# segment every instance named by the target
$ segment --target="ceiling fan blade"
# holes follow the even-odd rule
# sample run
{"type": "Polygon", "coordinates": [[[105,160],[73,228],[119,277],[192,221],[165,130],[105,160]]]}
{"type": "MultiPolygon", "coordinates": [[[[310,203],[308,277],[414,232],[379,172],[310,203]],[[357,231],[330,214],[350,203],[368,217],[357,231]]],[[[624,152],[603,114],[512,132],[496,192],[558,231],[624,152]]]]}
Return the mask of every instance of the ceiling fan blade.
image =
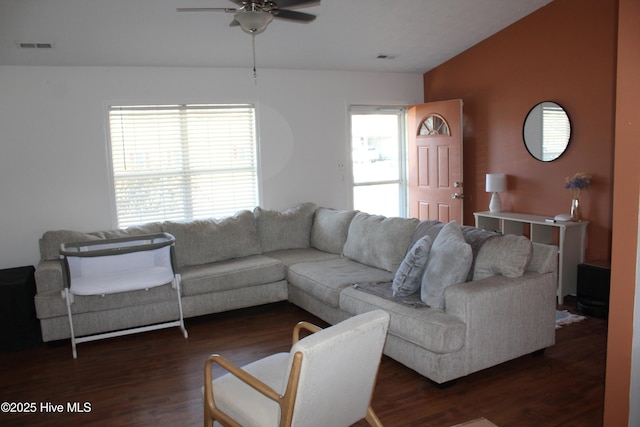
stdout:
{"type": "Polygon", "coordinates": [[[283,9],[293,8],[300,7],[308,7],[313,6],[320,3],[320,0],[276,0],[277,7],[283,9]]]}
{"type": "Polygon", "coordinates": [[[240,26],[240,23],[234,18],[230,24],[229,26],[232,27],[240,26]]]}
{"type": "Polygon", "coordinates": [[[234,13],[238,12],[238,9],[232,8],[176,8],[177,13],[178,12],[219,12],[234,13]]]}
{"type": "Polygon", "coordinates": [[[281,10],[281,9],[273,13],[275,18],[288,20],[302,22],[310,22],[316,19],[316,16],[311,14],[299,12],[288,10],[281,10]]]}

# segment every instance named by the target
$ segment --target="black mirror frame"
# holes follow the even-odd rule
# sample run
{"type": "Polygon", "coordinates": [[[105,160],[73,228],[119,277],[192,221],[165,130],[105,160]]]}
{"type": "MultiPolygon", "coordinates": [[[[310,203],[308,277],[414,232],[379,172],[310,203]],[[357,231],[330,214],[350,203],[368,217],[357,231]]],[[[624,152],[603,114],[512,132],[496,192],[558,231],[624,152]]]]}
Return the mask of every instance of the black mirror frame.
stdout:
{"type": "Polygon", "coordinates": [[[547,101],[542,101],[536,104],[530,109],[525,117],[522,127],[522,134],[523,142],[528,153],[535,159],[541,162],[545,163],[549,163],[554,161],[558,159],[563,156],[569,147],[569,146],[573,132],[571,119],[565,108],[559,103],[554,101],[546,100],[547,101]],[[566,116],[569,123],[569,135],[565,146],[563,151],[559,155],[553,159],[549,160],[545,160],[538,157],[532,153],[527,144],[525,133],[525,127],[528,119],[532,112],[539,106],[545,103],[552,103],[558,106],[563,111],[566,116]]]}

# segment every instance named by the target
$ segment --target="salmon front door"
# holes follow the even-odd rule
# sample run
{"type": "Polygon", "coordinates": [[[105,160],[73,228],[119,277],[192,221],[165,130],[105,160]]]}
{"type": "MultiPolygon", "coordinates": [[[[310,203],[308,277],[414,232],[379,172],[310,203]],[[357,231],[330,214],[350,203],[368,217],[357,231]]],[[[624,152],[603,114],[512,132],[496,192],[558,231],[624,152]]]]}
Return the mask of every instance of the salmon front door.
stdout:
{"type": "Polygon", "coordinates": [[[409,150],[408,155],[409,177],[409,215],[422,220],[431,219],[447,222],[455,220],[461,225],[463,218],[462,135],[462,100],[450,100],[411,106],[408,111],[409,150]]]}

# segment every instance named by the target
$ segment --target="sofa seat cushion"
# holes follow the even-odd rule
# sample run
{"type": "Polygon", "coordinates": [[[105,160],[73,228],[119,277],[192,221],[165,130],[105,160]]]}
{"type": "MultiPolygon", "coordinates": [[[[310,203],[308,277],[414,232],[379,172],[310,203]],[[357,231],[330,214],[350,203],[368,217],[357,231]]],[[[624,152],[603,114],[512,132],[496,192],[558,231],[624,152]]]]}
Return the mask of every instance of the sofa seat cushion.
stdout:
{"type": "Polygon", "coordinates": [[[299,249],[292,249],[269,252],[264,254],[265,256],[276,259],[282,262],[285,266],[289,267],[292,265],[305,262],[311,262],[324,261],[341,258],[341,256],[337,254],[325,252],[312,248],[303,248],[299,249]]]}
{"type": "Polygon", "coordinates": [[[410,307],[357,289],[353,287],[348,287],[340,293],[339,304],[340,309],[354,315],[378,309],[384,310],[390,314],[391,318],[389,329],[389,333],[435,353],[444,354],[458,351],[463,348],[465,341],[466,326],[458,317],[445,313],[441,310],[427,307],[410,307]]]}
{"type": "MultiPolygon", "coordinates": [[[[171,283],[166,285],[160,286],[148,289],[102,295],[74,295],[71,307],[72,313],[76,314],[103,311],[120,308],[129,307],[136,307],[159,302],[172,301],[177,305],[177,299],[176,290],[172,288],[171,283]]],[[[50,291],[48,292],[41,292],[35,295],[34,300],[36,309],[37,317],[43,319],[61,316],[67,316],[67,311],[66,302],[62,295],[62,291],[50,291]]]]}
{"type": "Polygon", "coordinates": [[[234,289],[279,281],[285,279],[285,267],[283,263],[275,259],[260,255],[256,255],[236,259],[201,265],[184,267],[177,271],[181,274],[182,292],[183,296],[190,296],[234,289]]]}
{"type": "Polygon", "coordinates": [[[338,307],[340,292],[345,288],[355,283],[362,282],[392,282],[393,274],[387,271],[374,268],[348,259],[340,258],[326,261],[301,263],[290,266],[287,275],[287,279],[290,285],[332,307],[338,307]]]}

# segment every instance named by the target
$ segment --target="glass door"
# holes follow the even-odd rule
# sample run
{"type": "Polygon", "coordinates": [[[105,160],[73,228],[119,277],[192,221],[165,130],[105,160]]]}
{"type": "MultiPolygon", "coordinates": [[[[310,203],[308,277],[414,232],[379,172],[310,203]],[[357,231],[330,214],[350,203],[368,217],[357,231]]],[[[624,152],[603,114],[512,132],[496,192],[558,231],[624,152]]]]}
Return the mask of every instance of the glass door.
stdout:
{"type": "Polygon", "coordinates": [[[368,213],[389,216],[406,216],[407,210],[405,167],[405,125],[406,109],[397,107],[353,106],[350,111],[351,125],[351,139],[353,182],[353,208],[368,213]]]}

